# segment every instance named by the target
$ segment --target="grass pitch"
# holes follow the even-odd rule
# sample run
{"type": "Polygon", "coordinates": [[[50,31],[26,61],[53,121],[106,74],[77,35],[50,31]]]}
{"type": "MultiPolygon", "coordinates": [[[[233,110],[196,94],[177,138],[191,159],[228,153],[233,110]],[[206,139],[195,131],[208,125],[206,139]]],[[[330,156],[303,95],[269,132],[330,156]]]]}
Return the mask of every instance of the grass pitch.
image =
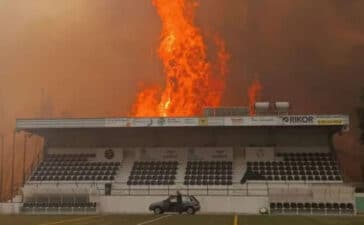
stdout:
{"type": "MultiPolygon", "coordinates": [[[[149,215],[114,215],[76,216],[32,216],[22,215],[17,216],[0,215],[0,225],[234,225],[234,215],[199,215],[193,216],[181,215],[163,215],[159,216],[149,215]]],[[[238,225],[364,225],[364,217],[360,216],[352,217],[347,216],[339,217],[293,216],[238,216],[238,225]]]]}

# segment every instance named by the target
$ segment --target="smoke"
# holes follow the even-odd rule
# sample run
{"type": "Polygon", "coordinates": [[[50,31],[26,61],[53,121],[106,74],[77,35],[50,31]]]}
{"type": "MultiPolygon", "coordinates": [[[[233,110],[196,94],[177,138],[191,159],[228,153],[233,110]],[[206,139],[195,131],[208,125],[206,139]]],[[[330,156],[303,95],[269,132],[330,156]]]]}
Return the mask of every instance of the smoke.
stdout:
{"type": "MultiPolygon", "coordinates": [[[[33,3],[26,1],[17,2],[8,0],[1,3],[0,11],[1,43],[0,62],[1,66],[0,79],[1,103],[4,109],[4,115],[9,118],[6,127],[13,125],[13,119],[17,117],[60,116],[113,116],[126,115],[136,95],[139,83],[163,83],[163,72],[157,53],[161,25],[155,9],[150,2],[116,1],[101,2],[94,0],[89,1],[83,0],[58,2],[40,1],[33,3]],[[41,112],[45,106],[47,113],[41,112]]],[[[322,113],[351,112],[358,96],[359,86],[364,80],[362,59],[364,55],[364,17],[361,12],[364,8],[363,1],[343,1],[283,0],[275,1],[233,0],[228,2],[213,0],[200,2],[196,18],[206,35],[213,35],[215,31],[222,36],[231,55],[229,72],[223,104],[228,105],[248,104],[247,87],[258,75],[265,90],[262,99],[273,101],[278,100],[286,100],[291,102],[295,111],[303,113],[317,112],[322,113]]]]}
{"type": "MultiPolygon", "coordinates": [[[[10,157],[11,147],[11,132],[15,124],[15,118],[26,117],[94,117],[127,115],[136,95],[139,83],[158,83],[164,86],[163,69],[157,55],[161,23],[151,1],[117,1],[79,0],[51,1],[1,0],[0,5],[0,132],[8,134],[6,140],[6,158],[10,157]]],[[[309,0],[234,0],[226,1],[214,0],[204,1],[200,0],[196,20],[206,36],[212,36],[217,32],[225,42],[230,55],[229,68],[222,105],[248,105],[247,89],[258,73],[264,92],[260,99],[270,101],[284,100],[291,101],[295,113],[351,113],[358,103],[359,88],[364,82],[364,13],[364,2],[360,0],[323,0],[319,1],[309,0]]],[[[17,157],[22,150],[21,144],[17,146],[17,157]]]]}
{"type": "Polygon", "coordinates": [[[2,101],[5,112],[12,120],[7,127],[13,127],[15,117],[58,117],[64,115],[77,117],[114,116],[123,115],[127,113],[136,91],[136,81],[151,79],[159,72],[155,51],[159,33],[159,20],[150,2],[134,4],[134,1],[111,1],[105,2],[80,0],[59,2],[41,1],[34,2],[24,1],[17,2],[8,0],[1,3],[0,12],[0,25],[2,32],[0,46],[1,50],[0,55],[1,72],[0,77],[0,89],[3,96],[2,101]],[[44,114],[44,110],[49,113],[44,114]]]}
{"type": "Polygon", "coordinates": [[[263,99],[272,101],[285,100],[292,102],[294,111],[298,113],[347,113],[351,112],[358,99],[359,87],[364,81],[363,71],[364,65],[361,59],[364,55],[364,17],[362,13],[364,6],[364,1],[339,1],[326,0],[322,1],[286,0],[272,1],[268,0],[258,1],[251,0],[241,1],[237,0],[228,2],[214,0],[206,2],[202,2],[200,8],[200,19],[202,23],[220,32],[225,40],[232,57],[226,93],[224,100],[225,104],[237,105],[247,96],[241,96],[242,90],[246,89],[246,85],[254,81],[254,74],[258,74],[265,91],[263,99]]]}
{"type": "Polygon", "coordinates": [[[225,95],[223,101],[227,105],[237,105],[247,98],[242,90],[247,90],[247,85],[255,80],[257,73],[264,90],[260,99],[273,102],[282,100],[291,102],[293,113],[340,113],[349,114],[351,119],[351,132],[335,137],[335,145],[338,150],[346,175],[357,180],[360,176],[360,165],[363,161],[364,156],[358,142],[358,133],[355,109],[359,102],[360,87],[364,84],[364,19],[364,2],[360,0],[343,1],[339,0],[325,0],[321,1],[307,0],[281,0],[277,1],[265,0],[260,1],[250,0],[219,1],[212,0],[201,4],[199,18],[201,22],[212,30],[218,30],[222,35],[231,54],[230,68],[225,95]]]}
{"type": "MultiPolygon", "coordinates": [[[[135,1],[121,1],[113,0],[109,1],[87,0],[65,1],[61,2],[42,0],[36,2],[4,0],[0,2],[0,119],[0,134],[5,134],[5,191],[9,194],[12,162],[12,135],[15,124],[15,118],[86,117],[97,117],[126,115],[134,98],[136,91],[136,82],[154,80],[161,69],[155,52],[158,41],[160,25],[157,14],[151,3],[146,1],[135,4],[135,1]]],[[[21,183],[24,135],[20,133],[16,136],[15,175],[15,183],[21,183]]],[[[34,135],[28,142],[27,167],[37,159],[37,151],[41,146],[34,135]]]]}

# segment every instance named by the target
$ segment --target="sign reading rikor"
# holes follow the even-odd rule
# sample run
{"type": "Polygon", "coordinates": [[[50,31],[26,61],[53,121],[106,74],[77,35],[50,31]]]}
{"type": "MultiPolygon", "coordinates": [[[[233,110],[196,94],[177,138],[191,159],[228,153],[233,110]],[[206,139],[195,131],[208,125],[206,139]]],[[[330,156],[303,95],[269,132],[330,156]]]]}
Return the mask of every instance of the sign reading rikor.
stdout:
{"type": "Polygon", "coordinates": [[[311,115],[304,115],[300,116],[284,116],[282,117],[282,121],[284,124],[299,125],[311,125],[315,123],[315,117],[311,115]]]}

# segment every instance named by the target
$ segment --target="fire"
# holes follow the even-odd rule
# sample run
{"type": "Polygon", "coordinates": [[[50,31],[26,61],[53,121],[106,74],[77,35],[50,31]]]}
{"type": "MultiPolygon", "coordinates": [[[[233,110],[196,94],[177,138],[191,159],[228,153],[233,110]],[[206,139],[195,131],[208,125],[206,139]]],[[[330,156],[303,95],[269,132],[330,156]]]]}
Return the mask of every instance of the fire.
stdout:
{"type": "Polygon", "coordinates": [[[200,30],[195,24],[194,19],[196,7],[198,6],[197,0],[153,0],[153,4],[157,10],[162,23],[162,28],[160,44],[158,54],[163,63],[165,76],[165,84],[164,88],[156,86],[143,88],[138,94],[132,110],[132,116],[192,116],[201,113],[203,107],[220,105],[225,86],[225,80],[227,73],[227,62],[229,59],[229,55],[226,50],[225,44],[220,38],[216,37],[215,42],[218,53],[216,57],[217,62],[213,63],[208,60],[207,53],[207,47],[200,30]]]}
{"type": "Polygon", "coordinates": [[[255,80],[251,85],[248,90],[249,104],[249,111],[251,116],[254,116],[255,114],[255,104],[259,96],[261,91],[262,91],[262,86],[259,80],[255,80]]]}
{"type": "Polygon", "coordinates": [[[160,94],[160,88],[157,86],[150,86],[146,87],[142,87],[142,89],[138,94],[137,98],[134,104],[132,111],[134,115],[134,116],[138,117],[147,116],[154,116],[158,114],[159,113],[157,109],[157,108],[154,107],[160,103],[156,100],[159,98],[160,94]],[[139,106],[143,105],[143,107],[139,106]]]}

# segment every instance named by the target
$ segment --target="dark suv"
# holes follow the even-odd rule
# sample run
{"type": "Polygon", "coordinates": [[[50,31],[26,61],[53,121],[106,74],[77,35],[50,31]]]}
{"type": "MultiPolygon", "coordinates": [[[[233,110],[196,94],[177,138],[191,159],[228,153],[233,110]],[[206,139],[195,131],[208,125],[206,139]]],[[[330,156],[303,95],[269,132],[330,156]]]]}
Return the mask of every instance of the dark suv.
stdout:
{"type": "Polygon", "coordinates": [[[200,210],[200,204],[199,202],[194,196],[190,195],[182,195],[182,204],[180,207],[177,201],[177,196],[175,195],[171,195],[173,196],[170,196],[165,200],[158,202],[153,203],[149,206],[149,210],[153,211],[156,214],[161,214],[165,212],[178,212],[180,213],[185,212],[188,214],[193,214],[198,211],[200,210]]]}

